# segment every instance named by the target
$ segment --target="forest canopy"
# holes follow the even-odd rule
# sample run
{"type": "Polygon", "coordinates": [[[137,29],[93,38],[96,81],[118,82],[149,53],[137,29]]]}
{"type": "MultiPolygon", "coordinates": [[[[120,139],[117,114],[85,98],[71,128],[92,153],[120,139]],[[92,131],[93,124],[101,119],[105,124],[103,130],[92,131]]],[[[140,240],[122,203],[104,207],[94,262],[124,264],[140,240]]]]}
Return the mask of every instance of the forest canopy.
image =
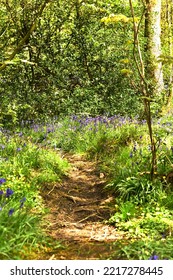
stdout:
{"type": "Polygon", "coordinates": [[[108,0],[104,1],[97,0],[93,1],[69,0],[64,1],[44,0],[9,0],[5,1],[1,0],[0,49],[0,122],[4,124],[9,122],[14,124],[29,119],[41,119],[47,116],[51,117],[66,114],[81,113],[85,112],[90,115],[112,115],[116,114],[134,116],[139,115],[142,119],[144,114],[143,103],[143,93],[141,89],[140,76],[137,67],[134,47],[136,43],[134,37],[134,23],[136,24],[141,53],[144,64],[148,86],[152,95],[147,98],[153,98],[151,106],[154,112],[158,112],[161,107],[169,102],[172,89],[172,40],[171,36],[172,32],[172,3],[168,0],[162,1],[162,11],[160,1],[152,8],[149,1],[108,0]],[[161,48],[155,61],[152,57],[155,47],[152,42],[161,39],[161,48]],[[152,90],[160,82],[161,89],[159,93],[153,96],[152,90]],[[162,71],[163,77],[156,73],[154,63],[156,63],[158,71],[162,71]],[[161,22],[157,21],[156,14],[161,11],[161,22]],[[153,22],[157,23],[156,29],[152,28],[153,22]],[[130,1],[133,6],[133,16],[130,6],[130,1]],[[162,33],[158,33],[161,27],[162,33]]]}

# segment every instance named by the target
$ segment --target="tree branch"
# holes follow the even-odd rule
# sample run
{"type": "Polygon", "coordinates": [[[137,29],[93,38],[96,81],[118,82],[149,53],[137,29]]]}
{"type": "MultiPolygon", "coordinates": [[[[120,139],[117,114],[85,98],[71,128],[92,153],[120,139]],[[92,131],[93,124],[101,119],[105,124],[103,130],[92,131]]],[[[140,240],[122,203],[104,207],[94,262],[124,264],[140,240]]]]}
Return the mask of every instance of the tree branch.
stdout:
{"type": "Polygon", "coordinates": [[[45,0],[45,1],[41,6],[30,28],[26,34],[21,40],[17,46],[7,60],[2,63],[1,62],[0,71],[4,70],[9,63],[9,61],[12,61],[16,55],[16,54],[20,52],[20,51],[23,47],[25,43],[29,38],[31,34],[32,34],[36,27],[37,23],[38,20],[41,15],[42,15],[43,11],[48,3],[52,1],[50,0],[45,0]]]}

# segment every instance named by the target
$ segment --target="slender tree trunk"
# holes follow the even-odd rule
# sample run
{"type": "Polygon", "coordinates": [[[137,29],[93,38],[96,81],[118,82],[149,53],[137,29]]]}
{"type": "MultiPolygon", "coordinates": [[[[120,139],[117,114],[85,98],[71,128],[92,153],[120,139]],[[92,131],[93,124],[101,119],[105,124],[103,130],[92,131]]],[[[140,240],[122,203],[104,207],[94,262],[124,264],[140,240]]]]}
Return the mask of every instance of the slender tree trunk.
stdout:
{"type": "Polygon", "coordinates": [[[145,61],[146,77],[151,95],[156,97],[158,95],[159,97],[164,88],[163,76],[162,67],[162,63],[158,60],[161,54],[161,38],[160,40],[161,32],[161,0],[145,0],[144,5],[145,3],[145,30],[144,34],[145,38],[145,47],[146,59],[145,61]]]}
{"type": "MultiPolygon", "coordinates": [[[[154,89],[152,92],[149,85],[149,81],[152,80],[157,84],[158,80],[157,82],[155,75],[158,73],[156,71],[155,73],[155,68],[151,69],[149,69],[150,73],[150,79],[148,82],[148,76],[147,74],[146,76],[146,71],[148,71],[148,64],[146,68],[146,65],[143,59],[138,36],[141,21],[142,21],[144,13],[142,14],[141,19],[138,25],[136,24],[134,11],[133,7],[132,0],[129,0],[130,7],[133,20],[134,40],[134,47],[133,52],[134,58],[140,78],[141,86],[141,92],[143,97],[144,105],[145,117],[147,122],[150,139],[151,147],[151,180],[153,180],[155,172],[156,172],[157,168],[156,144],[153,135],[152,123],[151,106],[151,98],[154,92],[154,89]]],[[[149,22],[148,24],[149,16],[149,10],[145,11],[145,22],[148,29],[149,27],[149,22]]],[[[149,39],[146,43],[147,58],[151,57],[151,47],[147,45],[149,41],[149,39]]],[[[146,35],[149,31],[150,30],[146,29],[145,29],[146,35]]]]}
{"type": "MultiPolygon", "coordinates": [[[[173,20],[172,19],[172,14],[173,10],[172,9],[172,4],[173,6],[172,0],[166,0],[166,18],[168,29],[168,41],[169,53],[170,57],[173,57],[173,41],[172,24],[173,20]]],[[[169,65],[169,72],[170,70],[169,79],[169,85],[167,103],[166,105],[168,109],[171,105],[172,100],[173,96],[173,64],[172,61],[169,65]]]]}

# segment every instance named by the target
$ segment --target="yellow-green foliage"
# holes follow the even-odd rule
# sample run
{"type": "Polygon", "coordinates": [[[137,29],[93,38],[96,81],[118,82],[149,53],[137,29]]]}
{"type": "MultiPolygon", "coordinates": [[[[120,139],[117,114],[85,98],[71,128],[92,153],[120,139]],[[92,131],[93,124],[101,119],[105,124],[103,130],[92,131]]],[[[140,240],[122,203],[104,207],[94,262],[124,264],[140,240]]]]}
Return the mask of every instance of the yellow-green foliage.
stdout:
{"type": "Polygon", "coordinates": [[[129,18],[122,14],[119,14],[115,15],[113,14],[107,17],[102,18],[101,21],[102,22],[104,22],[106,24],[113,23],[117,23],[121,22],[126,23],[130,20],[129,18]]]}
{"type": "Polygon", "coordinates": [[[134,72],[129,69],[125,69],[125,68],[120,71],[123,75],[128,75],[133,73],[134,72]]]}
{"type": "MultiPolygon", "coordinates": [[[[101,21],[102,22],[106,24],[115,23],[125,23],[132,22],[133,20],[133,19],[122,14],[112,14],[107,17],[102,18],[101,21]]],[[[136,17],[134,19],[136,23],[138,20],[138,18],[136,17]]]]}
{"type": "Polygon", "coordinates": [[[123,59],[121,59],[120,62],[125,64],[129,64],[130,62],[131,61],[127,58],[123,59]]]}

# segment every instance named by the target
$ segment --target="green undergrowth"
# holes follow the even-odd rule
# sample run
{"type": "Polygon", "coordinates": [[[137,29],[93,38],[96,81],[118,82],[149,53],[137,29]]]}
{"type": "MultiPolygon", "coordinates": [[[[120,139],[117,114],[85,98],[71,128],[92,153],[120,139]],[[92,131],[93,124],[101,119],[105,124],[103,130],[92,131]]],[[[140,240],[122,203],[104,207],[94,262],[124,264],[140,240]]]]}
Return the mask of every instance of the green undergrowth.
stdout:
{"type": "MultiPolygon", "coordinates": [[[[173,224],[172,220],[173,216],[173,209],[169,209],[165,207],[164,203],[160,203],[152,201],[151,203],[145,203],[143,206],[139,205],[132,200],[131,202],[120,202],[116,209],[117,212],[110,218],[109,222],[115,226],[116,228],[124,233],[124,238],[122,241],[121,246],[119,246],[119,251],[115,255],[119,255],[120,258],[125,259],[137,259],[146,260],[151,258],[156,255],[158,259],[173,259],[172,245],[173,241],[172,232],[173,228],[173,224]]],[[[118,246],[117,242],[115,246],[118,246]]]]}
{"type": "Polygon", "coordinates": [[[37,258],[43,252],[51,250],[51,246],[60,246],[59,242],[57,243],[50,238],[48,236],[46,231],[47,223],[44,222],[44,218],[48,211],[45,207],[42,195],[45,183],[53,183],[61,180],[62,176],[67,173],[69,166],[68,162],[62,158],[56,151],[41,148],[37,145],[31,142],[27,137],[23,137],[21,133],[13,133],[3,130],[0,133],[0,215],[0,259],[30,259],[37,258]]]}
{"type": "Polygon", "coordinates": [[[124,232],[125,238],[121,240],[121,245],[119,251],[116,250],[114,258],[135,259],[140,259],[156,258],[165,259],[163,258],[173,259],[173,254],[171,249],[172,231],[173,199],[171,182],[166,180],[167,176],[172,171],[173,153],[173,141],[172,137],[173,131],[173,119],[170,115],[154,121],[153,126],[154,133],[157,149],[158,168],[153,181],[150,180],[150,171],[151,149],[146,122],[140,121],[118,116],[108,118],[104,117],[73,116],[73,117],[60,120],[52,126],[47,125],[33,128],[30,136],[33,142],[42,146],[51,147],[59,151],[64,151],[85,154],[88,159],[96,160],[98,170],[104,173],[108,181],[106,189],[115,196],[115,213],[108,222],[112,224],[119,230],[124,232]],[[38,139],[35,135],[39,135],[38,139]]]}
{"type": "MultiPolygon", "coordinates": [[[[66,117],[43,124],[36,124],[32,122],[23,123],[23,127],[18,129],[13,135],[6,133],[7,137],[2,134],[1,153],[1,177],[7,180],[1,185],[14,189],[16,197],[16,201],[21,199],[21,197],[27,197],[25,204],[32,217],[33,213],[38,219],[39,211],[44,212],[44,207],[41,195],[42,187],[47,183],[58,182],[68,169],[68,164],[63,158],[64,152],[84,154],[88,159],[96,162],[98,171],[103,173],[107,181],[106,190],[114,196],[114,213],[108,222],[116,227],[118,231],[123,231],[125,237],[121,241],[121,245],[113,258],[136,259],[146,259],[150,258],[173,259],[173,254],[171,250],[172,230],[173,201],[172,186],[173,181],[171,173],[173,169],[173,118],[169,115],[161,118],[153,122],[153,128],[157,151],[157,172],[153,181],[150,178],[150,171],[151,149],[146,122],[119,116],[108,117],[104,116],[92,117],[88,116],[78,115],[79,116],[66,117]]],[[[12,215],[10,219],[16,216],[12,215]]]]}

